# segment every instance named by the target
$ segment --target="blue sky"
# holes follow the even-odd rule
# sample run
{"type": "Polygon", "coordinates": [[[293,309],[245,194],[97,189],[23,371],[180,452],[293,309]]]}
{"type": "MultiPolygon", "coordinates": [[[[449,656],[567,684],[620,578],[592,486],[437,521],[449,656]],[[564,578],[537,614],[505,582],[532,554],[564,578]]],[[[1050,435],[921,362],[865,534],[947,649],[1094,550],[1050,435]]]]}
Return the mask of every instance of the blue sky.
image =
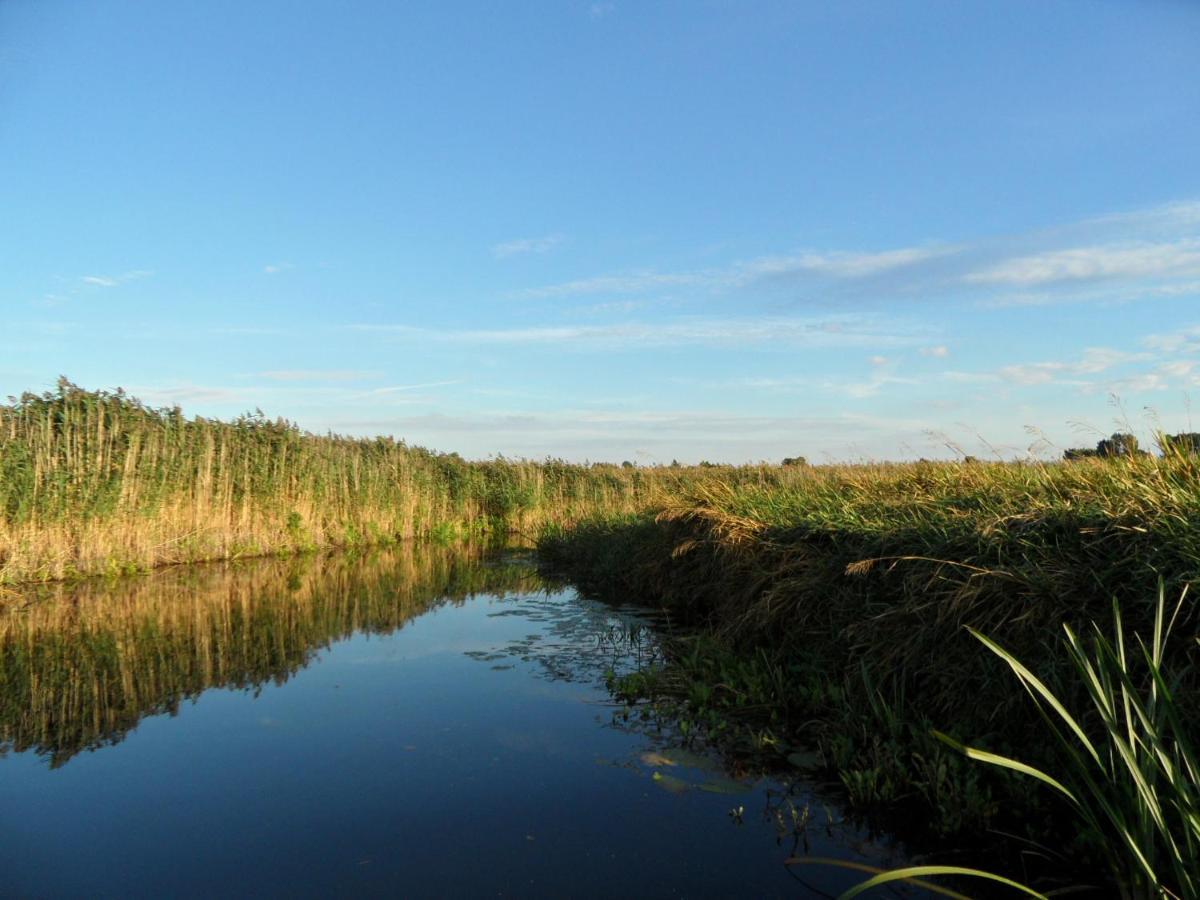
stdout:
{"type": "Polygon", "coordinates": [[[1200,4],[1182,0],[1034,2],[645,3],[101,2],[3,0],[0,28],[0,394],[48,389],[60,373],[87,387],[122,387],[156,405],[179,405],[189,414],[231,416],[256,407],[314,430],[394,436],[461,454],[644,461],[908,458],[968,453],[1053,454],[1127,423],[1137,431],[1193,429],[1189,397],[1200,389],[1200,4]]]}

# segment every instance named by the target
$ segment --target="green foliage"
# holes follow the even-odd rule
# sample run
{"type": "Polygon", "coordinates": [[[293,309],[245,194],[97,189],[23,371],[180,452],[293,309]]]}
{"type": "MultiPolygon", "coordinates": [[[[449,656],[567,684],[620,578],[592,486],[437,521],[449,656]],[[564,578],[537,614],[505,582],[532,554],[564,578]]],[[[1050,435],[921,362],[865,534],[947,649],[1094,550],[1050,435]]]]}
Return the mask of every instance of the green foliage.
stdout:
{"type": "Polygon", "coordinates": [[[1059,751],[1055,776],[1015,759],[951,743],[972,758],[1033,777],[1066,798],[1077,813],[1089,837],[1104,844],[1104,855],[1124,896],[1131,898],[1177,897],[1186,900],[1200,898],[1200,758],[1193,748],[1194,729],[1179,700],[1180,676],[1171,676],[1165,664],[1167,642],[1184,600],[1183,596],[1169,623],[1161,586],[1149,642],[1136,635],[1134,647],[1127,642],[1119,604],[1113,603],[1114,632],[1109,638],[1094,623],[1087,643],[1065,625],[1065,651],[1089,701],[1085,715],[1069,712],[1067,704],[1012,653],[976,631],[974,635],[1010,667],[1036,706],[1041,719],[1059,751]]]}
{"type": "Polygon", "coordinates": [[[1115,458],[1148,455],[1140,449],[1138,439],[1132,433],[1113,433],[1109,438],[1101,439],[1094,449],[1082,448],[1072,448],[1064,451],[1063,458],[1067,461],[1075,461],[1094,458],[1115,458]]]}
{"type": "Polygon", "coordinates": [[[1200,455],[1200,433],[1181,433],[1173,435],[1161,435],[1159,439],[1160,448],[1164,454],[1189,455],[1200,455]]]}

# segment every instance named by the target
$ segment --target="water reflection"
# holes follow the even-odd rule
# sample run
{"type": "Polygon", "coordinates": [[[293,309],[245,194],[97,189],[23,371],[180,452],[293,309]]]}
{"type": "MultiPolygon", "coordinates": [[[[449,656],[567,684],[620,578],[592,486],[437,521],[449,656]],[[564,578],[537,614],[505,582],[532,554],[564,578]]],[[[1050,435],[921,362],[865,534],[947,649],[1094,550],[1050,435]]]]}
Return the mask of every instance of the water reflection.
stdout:
{"type": "Polygon", "coordinates": [[[808,787],[737,771],[661,722],[624,717],[604,687],[605,679],[657,661],[656,623],[644,611],[595,603],[541,579],[527,558],[409,544],[366,556],[251,561],[165,571],[139,579],[46,588],[4,601],[0,615],[0,866],[14,895],[326,896],[333,893],[420,896],[831,896],[862,878],[864,873],[812,862],[826,856],[868,867],[903,861],[892,845],[872,839],[826,807],[808,787]]]}
{"type": "Polygon", "coordinates": [[[458,604],[479,593],[502,595],[542,588],[538,574],[520,558],[485,556],[481,549],[405,544],[361,556],[302,557],[182,567],[139,578],[45,586],[8,597],[0,606],[0,752],[33,750],[49,758],[52,766],[61,766],[79,752],[118,742],[145,716],[177,712],[181,702],[215,686],[255,690],[268,683],[281,684],[332,643],[356,632],[389,633],[437,605],[458,604]]]}

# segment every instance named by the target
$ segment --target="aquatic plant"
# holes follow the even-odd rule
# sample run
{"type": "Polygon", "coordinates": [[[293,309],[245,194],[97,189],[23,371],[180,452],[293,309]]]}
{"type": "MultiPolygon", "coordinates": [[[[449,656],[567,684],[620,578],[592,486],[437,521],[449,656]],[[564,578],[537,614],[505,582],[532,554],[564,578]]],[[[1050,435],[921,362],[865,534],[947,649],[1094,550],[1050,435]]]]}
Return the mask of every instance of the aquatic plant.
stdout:
{"type": "MultiPolygon", "coordinates": [[[[1185,590],[1168,622],[1164,594],[1160,587],[1150,642],[1135,634],[1136,650],[1126,639],[1119,603],[1113,602],[1113,637],[1109,637],[1093,622],[1087,643],[1066,624],[1064,650],[1090,703],[1082,712],[1072,713],[1065,702],[1012,653],[972,628],[971,633],[1011,669],[1034,705],[1059,754],[1054,774],[1014,758],[963,745],[941,732],[937,737],[969,758],[1031,777],[1066,799],[1077,816],[1085,838],[1100,845],[1116,890],[1127,900],[1194,900],[1200,896],[1200,767],[1177,696],[1179,676],[1171,677],[1165,665],[1167,641],[1187,595],[1185,590]]],[[[995,881],[1036,898],[1045,895],[995,873],[964,867],[920,866],[884,872],[841,895],[847,900],[875,886],[931,875],[951,875],[995,881]]]]}
{"type": "Polygon", "coordinates": [[[938,736],[973,758],[1035,778],[1065,798],[1078,815],[1091,838],[1101,843],[1115,882],[1125,898],[1200,898],[1200,762],[1190,738],[1195,726],[1188,723],[1179,696],[1181,677],[1166,668],[1168,639],[1186,598],[1185,589],[1169,621],[1161,587],[1150,641],[1135,634],[1135,648],[1127,641],[1119,603],[1113,603],[1114,631],[1110,639],[1094,622],[1087,642],[1064,624],[1066,654],[1090,702],[1085,714],[1071,713],[1066,704],[1015,656],[992,639],[972,629],[974,636],[1011,668],[1034,703],[1059,752],[1059,768],[1054,775],[1016,759],[961,745],[944,735],[938,736]]]}

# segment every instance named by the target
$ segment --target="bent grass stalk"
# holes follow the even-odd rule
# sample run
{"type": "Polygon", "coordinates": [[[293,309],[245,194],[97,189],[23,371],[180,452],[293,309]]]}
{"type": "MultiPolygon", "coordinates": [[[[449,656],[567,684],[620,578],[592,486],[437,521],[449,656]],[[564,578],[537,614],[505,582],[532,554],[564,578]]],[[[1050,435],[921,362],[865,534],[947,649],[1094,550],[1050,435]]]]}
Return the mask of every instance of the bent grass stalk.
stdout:
{"type": "MultiPolygon", "coordinates": [[[[1169,622],[1166,616],[1165,592],[1160,586],[1150,644],[1136,635],[1137,651],[1128,648],[1119,605],[1113,602],[1114,634],[1109,639],[1094,622],[1088,645],[1068,626],[1064,625],[1066,653],[1090,700],[1089,717],[1099,722],[1097,740],[1090,738],[1082,718],[1072,714],[1049,687],[1011,653],[976,629],[968,629],[988,650],[1004,661],[1021,682],[1060,751],[1062,770],[1057,777],[1019,760],[964,745],[937,731],[936,736],[968,757],[1029,776],[1052,788],[1071,804],[1091,836],[1103,844],[1113,879],[1123,898],[1196,900],[1200,895],[1200,760],[1192,748],[1164,662],[1166,645],[1187,593],[1185,588],[1169,622]]],[[[999,881],[1032,896],[1042,896],[1031,888],[982,870],[947,867],[912,867],[882,874],[841,895],[846,900],[876,885],[928,875],[958,875],[999,881]]]]}

